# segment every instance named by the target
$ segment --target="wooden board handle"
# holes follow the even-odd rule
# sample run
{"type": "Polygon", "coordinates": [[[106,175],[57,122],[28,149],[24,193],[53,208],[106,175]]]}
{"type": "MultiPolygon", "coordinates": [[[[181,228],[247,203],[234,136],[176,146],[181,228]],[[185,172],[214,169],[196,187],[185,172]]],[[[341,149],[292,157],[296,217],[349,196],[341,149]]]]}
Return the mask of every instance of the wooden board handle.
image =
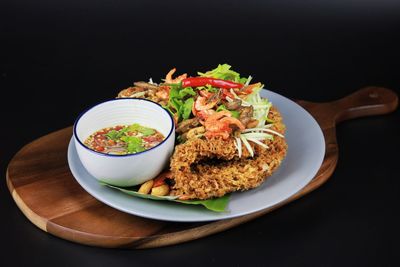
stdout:
{"type": "Polygon", "coordinates": [[[386,114],[396,110],[398,103],[398,95],[393,91],[386,88],[373,86],[369,86],[361,89],[350,95],[335,101],[322,103],[317,103],[301,100],[297,102],[311,113],[323,129],[335,128],[336,124],[342,121],[366,116],[386,114]]]}
{"type": "Polygon", "coordinates": [[[379,115],[389,113],[393,111],[397,108],[398,104],[398,97],[396,93],[386,88],[380,87],[376,87],[372,86],[361,89],[350,95],[336,101],[330,102],[333,117],[336,123],[346,120],[361,117],[373,115],[379,115]]]}
{"type": "MultiPolygon", "coordinates": [[[[337,163],[338,157],[338,149],[335,130],[336,124],[342,121],[360,117],[390,113],[396,109],[398,105],[398,97],[396,93],[389,89],[375,86],[370,86],[361,89],[350,95],[335,101],[322,103],[315,103],[302,100],[298,101],[298,103],[311,113],[323,130],[326,144],[326,149],[325,162],[321,168],[320,173],[325,177],[330,177],[337,163]]],[[[315,180],[322,184],[326,180],[322,179],[317,175],[315,180]]],[[[316,188],[319,186],[311,187],[316,188]]]]}

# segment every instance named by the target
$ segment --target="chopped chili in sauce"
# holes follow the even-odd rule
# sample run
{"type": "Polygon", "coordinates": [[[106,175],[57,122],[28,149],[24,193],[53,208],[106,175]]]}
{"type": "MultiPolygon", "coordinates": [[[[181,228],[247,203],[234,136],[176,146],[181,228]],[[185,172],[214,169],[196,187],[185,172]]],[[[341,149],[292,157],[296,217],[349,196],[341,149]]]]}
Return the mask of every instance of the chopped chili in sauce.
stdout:
{"type": "Polygon", "coordinates": [[[136,123],[131,125],[119,125],[102,129],[92,134],[85,140],[84,144],[89,148],[98,152],[109,154],[120,155],[133,154],[147,150],[161,143],[166,138],[160,132],[155,129],[143,126],[136,123]]]}

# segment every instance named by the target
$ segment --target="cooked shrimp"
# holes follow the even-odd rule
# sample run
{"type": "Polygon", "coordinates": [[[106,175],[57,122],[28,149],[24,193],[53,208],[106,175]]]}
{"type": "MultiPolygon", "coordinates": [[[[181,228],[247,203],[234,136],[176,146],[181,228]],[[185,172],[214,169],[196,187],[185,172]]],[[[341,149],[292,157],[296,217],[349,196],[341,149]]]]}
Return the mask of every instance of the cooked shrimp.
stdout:
{"type": "Polygon", "coordinates": [[[198,111],[211,109],[218,103],[219,99],[215,99],[209,102],[206,97],[198,96],[195,102],[195,109],[198,111]]]}
{"type": "Polygon", "coordinates": [[[207,98],[211,98],[214,94],[214,93],[204,90],[199,90],[199,94],[202,96],[207,98]]]}
{"type": "MultiPolygon", "coordinates": [[[[196,115],[194,116],[196,116],[200,119],[204,121],[208,119],[208,117],[209,117],[214,114],[216,113],[216,111],[212,109],[208,109],[210,110],[204,110],[192,112],[196,115]]],[[[192,111],[195,110],[194,107],[192,111]]]]}
{"type": "Polygon", "coordinates": [[[221,131],[217,132],[207,131],[204,135],[205,137],[209,139],[213,137],[221,137],[225,140],[229,138],[230,134],[228,131],[221,131]]]}
{"type": "Polygon", "coordinates": [[[219,122],[230,125],[231,126],[236,126],[241,130],[245,130],[245,126],[237,119],[232,117],[225,117],[223,118],[222,118],[219,122]]]}
{"type": "Polygon", "coordinates": [[[219,136],[220,136],[224,139],[230,138],[229,137],[232,132],[232,127],[230,126],[235,126],[241,130],[245,130],[245,126],[237,119],[230,116],[232,116],[230,112],[228,111],[220,111],[208,117],[204,124],[206,131],[205,136],[208,138],[219,136]]]}
{"type": "Polygon", "coordinates": [[[230,112],[226,110],[222,110],[224,111],[220,111],[216,113],[209,117],[207,121],[210,123],[211,122],[215,122],[224,117],[230,117],[232,116],[230,112]]]}
{"type": "Polygon", "coordinates": [[[181,75],[174,79],[173,80],[172,75],[176,72],[176,68],[174,68],[170,70],[166,76],[165,81],[165,83],[171,84],[176,83],[178,83],[182,81],[182,80],[187,78],[187,74],[186,73],[181,75]]]}

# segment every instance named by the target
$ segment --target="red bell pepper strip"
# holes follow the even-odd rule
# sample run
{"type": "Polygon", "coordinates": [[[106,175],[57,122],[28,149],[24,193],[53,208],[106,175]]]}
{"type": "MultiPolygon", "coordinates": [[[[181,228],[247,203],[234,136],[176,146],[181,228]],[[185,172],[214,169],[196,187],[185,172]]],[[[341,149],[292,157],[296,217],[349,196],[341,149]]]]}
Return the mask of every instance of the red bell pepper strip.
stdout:
{"type": "Polygon", "coordinates": [[[182,80],[182,88],[189,87],[198,87],[203,86],[210,85],[217,88],[229,89],[234,88],[242,88],[244,84],[237,83],[230,81],[225,80],[206,77],[190,77],[192,78],[187,78],[182,80]]]}

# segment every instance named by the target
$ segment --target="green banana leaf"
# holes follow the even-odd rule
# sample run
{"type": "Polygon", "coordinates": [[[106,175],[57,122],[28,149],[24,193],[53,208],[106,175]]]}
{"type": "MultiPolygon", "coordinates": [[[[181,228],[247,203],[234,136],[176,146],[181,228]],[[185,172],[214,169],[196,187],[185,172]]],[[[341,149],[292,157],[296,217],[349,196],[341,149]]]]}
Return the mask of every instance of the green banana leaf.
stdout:
{"type": "Polygon", "coordinates": [[[119,187],[102,182],[100,184],[120,191],[129,195],[141,198],[162,201],[171,201],[180,203],[185,204],[198,205],[202,205],[206,208],[212,211],[218,212],[222,212],[226,211],[226,208],[229,202],[230,196],[228,195],[223,196],[223,197],[205,200],[178,200],[178,196],[154,196],[154,195],[138,193],[138,186],[130,187],[119,187]]]}

